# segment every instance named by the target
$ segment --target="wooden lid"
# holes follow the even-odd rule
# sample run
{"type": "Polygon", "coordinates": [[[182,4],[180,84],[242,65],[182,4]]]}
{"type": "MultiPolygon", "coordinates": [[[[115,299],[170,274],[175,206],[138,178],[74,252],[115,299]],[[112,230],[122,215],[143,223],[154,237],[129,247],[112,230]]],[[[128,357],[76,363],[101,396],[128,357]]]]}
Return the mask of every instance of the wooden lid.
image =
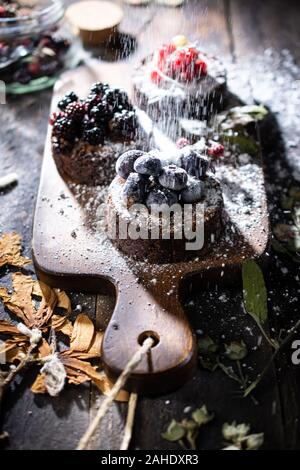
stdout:
{"type": "Polygon", "coordinates": [[[117,27],[122,20],[123,16],[123,10],[117,5],[111,2],[94,0],[88,0],[74,3],[66,10],[66,17],[71,24],[81,36],[85,44],[95,46],[106,40],[111,34],[115,32],[117,27]]]}

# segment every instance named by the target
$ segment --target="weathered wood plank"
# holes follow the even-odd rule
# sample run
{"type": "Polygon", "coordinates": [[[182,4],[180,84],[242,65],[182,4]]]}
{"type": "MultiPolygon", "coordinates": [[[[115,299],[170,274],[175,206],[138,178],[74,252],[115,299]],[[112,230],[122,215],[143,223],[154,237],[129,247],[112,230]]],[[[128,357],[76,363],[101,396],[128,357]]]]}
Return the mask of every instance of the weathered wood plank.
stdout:
{"type": "MultiPolygon", "coordinates": [[[[294,179],[300,180],[299,152],[300,146],[296,131],[300,123],[300,117],[298,105],[300,101],[299,83],[300,75],[299,46],[300,38],[299,27],[300,19],[299,2],[291,0],[284,2],[270,0],[262,2],[231,1],[232,24],[235,41],[235,53],[238,59],[248,70],[254,98],[258,101],[266,103],[274,114],[264,128],[262,134],[262,142],[265,156],[268,197],[272,208],[272,225],[284,220],[284,215],[279,203],[294,179]],[[250,39],[256,31],[256,38],[250,39]]],[[[288,330],[299,318],[299,297],[298,265],[274,254],[272,260],[268,277],[269,296],[272,328],[279,334],[282,329],[285,335],[288,330]]],[[[288,346],[285,353],[280,355],[276,362],[286,448],[294,449],[299,448],[300,436],[299,414],[300,410],[298,396],[300,388],[299,369],[291,363],[291,350],[288,346]]]]}

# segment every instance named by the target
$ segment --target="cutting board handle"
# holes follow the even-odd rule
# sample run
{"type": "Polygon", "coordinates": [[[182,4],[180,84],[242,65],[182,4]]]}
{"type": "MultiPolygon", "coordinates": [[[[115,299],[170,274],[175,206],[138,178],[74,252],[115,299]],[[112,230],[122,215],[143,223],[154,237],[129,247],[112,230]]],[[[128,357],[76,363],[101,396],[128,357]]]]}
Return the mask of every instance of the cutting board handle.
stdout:
{"type": "Polygon", "coordinates": [[[102,358],[106,372],[112,380],[116,380],[130,359],[142,344],[144,339],[150,336],[154,339],[154,345],[147,356],[145,356],[127,382],[125,388],[130,391],[134,391],[148,395],[166,393],[179,387],[194,375],[197,359],[195,338],[178,298],[178,292],[161,292],[161,288],[156,287],[151,290],[147,288],[136,278],[132,277],[116,284],[116,291],[117,297],[115,309],[104,335],[102,346],[102,358]]]}

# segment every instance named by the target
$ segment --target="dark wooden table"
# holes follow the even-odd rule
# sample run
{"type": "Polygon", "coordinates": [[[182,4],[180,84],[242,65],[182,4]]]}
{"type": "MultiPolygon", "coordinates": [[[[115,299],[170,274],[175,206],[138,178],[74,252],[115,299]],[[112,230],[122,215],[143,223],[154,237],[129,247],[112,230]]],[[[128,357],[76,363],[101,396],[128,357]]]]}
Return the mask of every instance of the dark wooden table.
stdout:
{"type": "MultiPolygon", "coordinates": [[[[163,7],[125,7],[125,16],[120,30],[136,39],[136,48],[126,59],[115,53],[108,54],[107,60],[121,60],[128,73],[139,59],[162,42],[179,33],[187,34],[192,40],[198,38],[206,49],[220,56],[229,67],[230,83],[246,102],[264,101],[274,113],[262,135],[268,195],[273,222],[279,219],[278,202],[284,190],[293,178],[299,179],[300,171],[299,157],[300,145],[298,130],[300,122],[300,68],[300,9],[298,1],[254,0],[195,0],[186,2],[183,8],[174,9],[163,7]]],[[[174,449],[178,446],[163,440],[160,436],[172,418],[183,419],[187,407],[195,408],[205,403],[209,410],[215,411],[215,420],[200,432],[198,445],[200,449],[218,449],[222,447],[221,423],[234,421],[250,423],[254,432],[265,432],[265,449],[300,448],[300,380],[299,367],[291,364],[291,349],[289,344],[284,352],[279,355],[266,377],[255,392],[256,404],[249,398],[241,398],[237,391],[237,385],[220,371],[212,373],[199,368],[195,378],[176,392],[156,399],[140,398],[137,410],[132,447],[142,449],[174,449]]],[[[4,232],[15,230],[22,234],[26,253],[30,255],[32,220],[39,179],[51,94],[50,90],[35,95],[8,99],[7,105],[0,105],[0,149],[1,173],[16,171],[19,176],[18,186],[0,193],[0,230],[4,232]]],[[[10,438],[4,446],[9,449],[73,449],[94,415],[103,398],[91,385],[66,388],[58,398],[33,395],[29,389],[32,377],[29,371],[12,386],[3,403],[1,427],[9,433],[10,438]]],[[[242,366],[253,379],[261,371],[271,353],[269,346],[259,341],[260,331],[243,311],[241,287],[228,289],[215,286],[208,290],[196,283],[194,290],[186,301],[189,318],[193,325],[218,341],[244,340],[250,351],[242,366]]],[[[270,332],[276,337],[281,329],[287,331],[299,317],[299,291],[298,265],[271,252],[271,262],[266,278],[269,296],[270,332]]],[[[96,449],[117,449],[120,445],[127,405],[114,403],[101,425],[92,445],[96,449]]],[[[102,313],[114,304],[110,297],[77,294],[71,294],[73,305],[80,304],[100,328],[107,322],[102,313]]],[[[0,285],[9,285],[9,270],[1,269],[0,285]]],[[[7,316],[1,304],[0,315],[7,316]]]]}

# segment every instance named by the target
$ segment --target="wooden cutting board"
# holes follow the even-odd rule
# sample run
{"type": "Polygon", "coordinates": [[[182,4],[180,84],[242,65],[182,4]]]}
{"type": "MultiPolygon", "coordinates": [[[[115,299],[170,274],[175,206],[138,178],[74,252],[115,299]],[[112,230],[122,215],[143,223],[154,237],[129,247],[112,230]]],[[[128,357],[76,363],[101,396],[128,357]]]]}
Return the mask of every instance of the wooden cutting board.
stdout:
{"type": "MultiPolygon", "coordinates": [[[[232,216],[232,236],[227,234],[206,258],[158,265],[132,261],[117,251],[105,237],[97,217],[97,206],[102,200],[102,193],[96,189],[69,185],[58,174],[51,152],[49,127],[46,143],[39,191],[37,199],[33,235],[33,256],[38,277],[50,285],[66,289],[98,293],[116,291],[116,303],[114,311],[105,333],[102,348],[103,363],[106,371],[113,380],[119,375],[144,338],[150,335],[155,339],[155,345],[138,366],[126,385],[127,389],[146,394],[161,394],[178,388],[194,374],[197,360],[195,336],[191,329],[181,304],[183,288],[187,289],[191,282],[198,282],[200,291],[206,281],[220,282],[225,279],[232,279],[232,274],[238,271],[244,259],[263,256],[267,246],[269,235],[268,216],[261,159],[257,160],[253,177],[255,182],[254,205],[257,210],[237,217],[234,201],[230,201],[230,193],[225,196],[225,207],[232,216]]],[[[63,75],[54,90],[53,108],[64,93],[72,89],[84,98],[92,82],[101,81],[124,87],[130,92],[130,78],[121,65],[112,64],[106,65],[95,62],[63,75]]],[[[243,185],[244,175],[242,166],[237,165],[234,185],[243,185]]],[[[225,167],[220,169],[220,174],[228,171],[225,167]]],[[[163,138],[158,145],[165,146],[163,138]]],[[[246,193],[250,188],[244,187],[246,193]]]]}

